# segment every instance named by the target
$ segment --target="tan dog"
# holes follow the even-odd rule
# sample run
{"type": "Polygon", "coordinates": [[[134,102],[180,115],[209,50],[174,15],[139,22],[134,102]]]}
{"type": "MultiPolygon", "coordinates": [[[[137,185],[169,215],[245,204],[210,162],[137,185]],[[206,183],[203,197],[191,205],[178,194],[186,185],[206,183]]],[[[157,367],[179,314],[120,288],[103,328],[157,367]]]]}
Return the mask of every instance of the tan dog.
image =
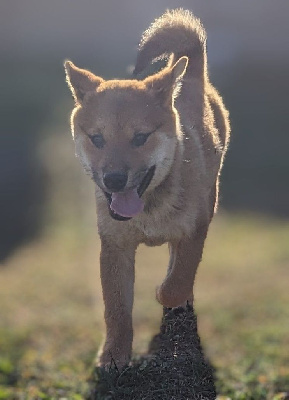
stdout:
{"type": "Polygon", "coordinates": [[[140,46],[135,69],[135,80],[105,80],[75,66],[69,60],[65,64],[67,80],[77,105],[72,113],[71,124],[77,154],[84,168],[96,183],[96,193],[99,232],[101,240],[101,277],[105,307],[106,339],[100,358],[100,365],[107,366],[113,360],[119,367],[130,361],[133,335],[132,318],[135,253],[139,243],[155,246],[169,242],[170,260],[167,276],[157,291],[157,300],[166,307],[176,307],[192,299],[193,284],[197,268],[200,262],[208,227],[218,203],[218,180],[229,138],[229,125],[228,114],[218,93],[210,83],[207,72],[206,35],[199,20],[187,11],[176,10],[167,12],[144,33],[140,46]],[[169,57],[167,65],[160,71],[146,77],[164,56],[169,57]]]}

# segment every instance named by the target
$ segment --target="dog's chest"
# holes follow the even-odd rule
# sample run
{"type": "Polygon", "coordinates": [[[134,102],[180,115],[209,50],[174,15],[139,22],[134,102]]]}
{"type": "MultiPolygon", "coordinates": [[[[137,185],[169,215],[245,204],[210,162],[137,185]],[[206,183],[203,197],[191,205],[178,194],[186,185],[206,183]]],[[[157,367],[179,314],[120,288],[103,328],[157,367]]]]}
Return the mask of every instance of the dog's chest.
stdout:
{"type": "Polygon", "coordinates": [[[178,240],[185,235],[188,235],[192,228],[193,222],[191,219],[189,220],[182,215],[174,214],[176,215],[159,216],[159,218],[153,218],[153,216],[148,216],[136,222],[135,226],[141,235],[141,241],[149,246],[157,246],[174,240],[178,240]]]}

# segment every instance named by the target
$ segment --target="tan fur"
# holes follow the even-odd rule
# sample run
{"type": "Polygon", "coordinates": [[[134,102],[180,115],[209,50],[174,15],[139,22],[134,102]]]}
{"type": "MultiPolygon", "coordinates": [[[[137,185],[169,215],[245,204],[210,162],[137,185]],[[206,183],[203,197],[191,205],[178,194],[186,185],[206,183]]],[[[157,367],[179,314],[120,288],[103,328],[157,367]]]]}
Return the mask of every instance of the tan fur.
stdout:
{"type": "Polygon", "coordinates": [[[67,80],[76,101],[76,107],[72,114],[71,123],[77,154],[84,167],[96,183],[96,193],[99,232],[102,244],[101,255],[101,276],[105,306],[106,338],[99,360],[100,365],[110,365],[112,357],[120,367],[130,360],[133,333],[132,320],[135,251],[140,243],[155,246],[168,242],[170,249],[170,262],[167,275],[157,292],[157,300],[166,307],[176,307],[191,299],[195,274],[201,258],[208,227],[218,202],[218,180],[229,139],[229,125],[228,114],[216,89],[210,84],[207,72],[206,35],[201,23],[188,11],[176,10],[167,12],[153,23],[142,39],[135,68],[136,78],[148,68],[152,60],[165,55],[170,56],[168,66],[159,72],[142,80],[118,80],[106,81],[85,70],[78,69],[68,60],[65,65],[67,80]],[[127,187],[135,187],[152,165],[156,166],[155,173],[142,198],[145,203],[144,211],[127,221],[116,221],[110,215],[104,191],[103,174],[107,172],[124,171],[128,173],[127,187]],[[132,147],[134,134],[139,132],[153,132],[143,146],[132,147]],[[97,148],[88,136],[100,132],[105,143],[102,148],[97,148]],[[182,78],[182,89],[178,86],[182,78]]]}

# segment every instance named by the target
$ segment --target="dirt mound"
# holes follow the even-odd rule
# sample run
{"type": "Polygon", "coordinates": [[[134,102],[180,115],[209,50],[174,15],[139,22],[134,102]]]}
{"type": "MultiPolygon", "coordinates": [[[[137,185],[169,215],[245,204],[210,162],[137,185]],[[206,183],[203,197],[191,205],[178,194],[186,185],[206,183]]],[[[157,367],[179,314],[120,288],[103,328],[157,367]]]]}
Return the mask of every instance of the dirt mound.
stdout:
{"type": "Polygon", "coordinates": [[[159,334],[152,339],[147,356],[134,361],[131,365],[119,372],[113,365],[109,372],[96,368],[92,382],[92,389],[89,396],[89,400],[135,400],[212,400],[216,398],[212,369],[205,359],[202,350],[197,330],[197,319],[191,306],[185,308],[164,309],[164,314],[159,334]]]}

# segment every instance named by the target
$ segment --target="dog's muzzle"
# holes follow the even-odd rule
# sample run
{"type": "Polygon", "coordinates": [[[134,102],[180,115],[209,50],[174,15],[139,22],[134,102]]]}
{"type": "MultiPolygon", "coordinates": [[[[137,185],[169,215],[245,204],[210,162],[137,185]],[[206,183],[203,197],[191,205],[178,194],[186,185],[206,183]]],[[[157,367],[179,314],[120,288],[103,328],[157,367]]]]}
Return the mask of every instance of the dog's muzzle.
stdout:
{"type": "MultiPolygon", "coordinates": [[[[156,167],[155,166],[150,167],[144,177],[140,184],[137,188],[137,193],[140,199],[148,187],[154,175],[156,167]]],[[[120,215],[113,210],[111,208],[112,198],[112,194],[104,191],[104,193],[107,199],[110,216],[114,219],[120,221],[126,221],[131,219],[133,217],[127,217],[120,215]]]]}

